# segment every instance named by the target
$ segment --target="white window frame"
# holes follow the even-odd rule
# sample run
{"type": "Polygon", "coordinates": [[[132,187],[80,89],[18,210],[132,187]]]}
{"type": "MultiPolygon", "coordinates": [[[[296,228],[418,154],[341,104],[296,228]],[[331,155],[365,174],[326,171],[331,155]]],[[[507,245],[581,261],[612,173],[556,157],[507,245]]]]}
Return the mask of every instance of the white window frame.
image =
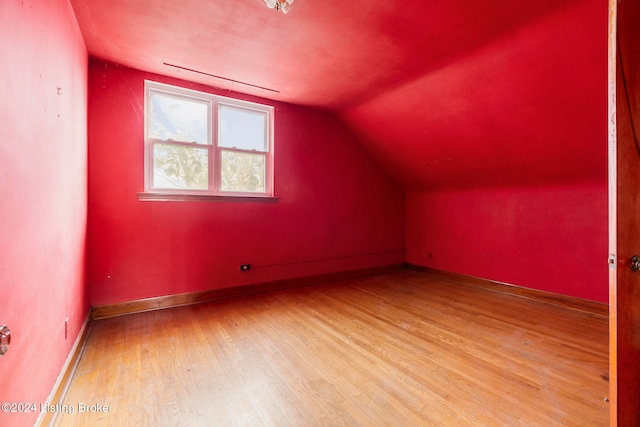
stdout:
{"type": "Polygon", "coordinates": [[[232,198],[243,199],[274,198],[274,170],[273,117],[274,107],[267,105],[225,97],[148,80],[144,80],[145,98],[144,143],[144,193],[139,194],[140,200],[186,200],[209,199],[228,199],[232,198]],[[174,97],[206,103],[208,108],[208,127],[206,144],[196,144],[187,142],[167,141],[150,137],[151,115],[151,93],[168,95],[174,97]],[[208,150],[208,189],[188,189],[162,188],[154,186],[154,146],[158,143],[200,148],[208,150]],[[265,131],[266,151],[254,150],[249,150],[219,146],[220,132],[218,124],[219,106],[227,106],[242,110],[261,113],[265,115],[265,131]],[[221,190],[222,172],[221,159],[223,151],[257,154],[265,155],[265,192],[225,191],[221,190]]]}

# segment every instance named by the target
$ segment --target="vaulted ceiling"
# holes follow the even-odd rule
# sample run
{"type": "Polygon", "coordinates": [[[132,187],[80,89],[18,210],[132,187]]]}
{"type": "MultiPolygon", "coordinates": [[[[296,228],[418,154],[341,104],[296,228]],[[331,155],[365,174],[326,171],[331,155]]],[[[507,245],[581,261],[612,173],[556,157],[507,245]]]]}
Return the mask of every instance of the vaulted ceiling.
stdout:
{"type": "Polygon", "coordinates": [[[407,189],[448,188],[493,185],[520,185],[606,179],[607,7],[606,0],[415,0],[393,1],[367,0],[296,0],[289,15],[267,8],[262,0],[180,0],[71,0],[90,55],[131,67],[258,96],[333,110],[346,123],[384,168],[407,189]]]}

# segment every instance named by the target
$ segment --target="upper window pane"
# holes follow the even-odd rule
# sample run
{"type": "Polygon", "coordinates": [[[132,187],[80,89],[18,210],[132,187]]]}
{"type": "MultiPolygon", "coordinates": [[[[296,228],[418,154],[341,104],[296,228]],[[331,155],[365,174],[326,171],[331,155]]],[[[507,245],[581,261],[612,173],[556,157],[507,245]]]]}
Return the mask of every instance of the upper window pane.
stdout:
{"type": "Polygon", "coordinates": [[[208,144],[209,103],[205,101],[200,101],[151,92],[151,122],[150,137],[154,139],[159,139],[167,141],[175,141],[188,142],[200,144],[208,144]]]}
{"type": "Polygon", "coordinates": [[[247,150],[268,151],[266,129],[267,117],[266,113],[244,109],[237,108],[226,105],[219,105],[219,138],[218,145],[223,147],[247,150]]]}

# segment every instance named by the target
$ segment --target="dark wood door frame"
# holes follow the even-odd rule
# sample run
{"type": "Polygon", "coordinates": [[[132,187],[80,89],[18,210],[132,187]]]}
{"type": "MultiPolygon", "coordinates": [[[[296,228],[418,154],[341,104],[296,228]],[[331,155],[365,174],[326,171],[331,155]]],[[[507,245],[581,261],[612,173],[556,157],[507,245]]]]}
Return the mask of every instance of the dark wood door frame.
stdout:
{"type": "Polygon", "coordinates": [[[640,129],[640,55],[637,50],[640,45],[640,2],[633,0],[609,0],[609,59],[608,63],[609,153],[609,210],[610,288],[610,422],[610,426],[640,426],[640,272],[634,272],[630,266],[631,257],[640,254],[640,144],[638,140],[640,129]]]}

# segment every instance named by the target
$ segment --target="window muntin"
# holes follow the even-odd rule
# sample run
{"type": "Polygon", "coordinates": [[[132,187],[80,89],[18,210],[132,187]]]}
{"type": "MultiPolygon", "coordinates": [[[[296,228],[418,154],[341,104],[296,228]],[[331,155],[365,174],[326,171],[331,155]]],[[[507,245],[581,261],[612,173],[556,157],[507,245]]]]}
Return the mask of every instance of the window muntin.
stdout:
{"type": "Polygon", "coordinates": [[[273,196],[272,180],[273,168],[273,107],[213,95],[149,81],[145,81],[146,100],[145,147],[145,192],[171,195],[250,196],[266,197],[273,196]]]}

